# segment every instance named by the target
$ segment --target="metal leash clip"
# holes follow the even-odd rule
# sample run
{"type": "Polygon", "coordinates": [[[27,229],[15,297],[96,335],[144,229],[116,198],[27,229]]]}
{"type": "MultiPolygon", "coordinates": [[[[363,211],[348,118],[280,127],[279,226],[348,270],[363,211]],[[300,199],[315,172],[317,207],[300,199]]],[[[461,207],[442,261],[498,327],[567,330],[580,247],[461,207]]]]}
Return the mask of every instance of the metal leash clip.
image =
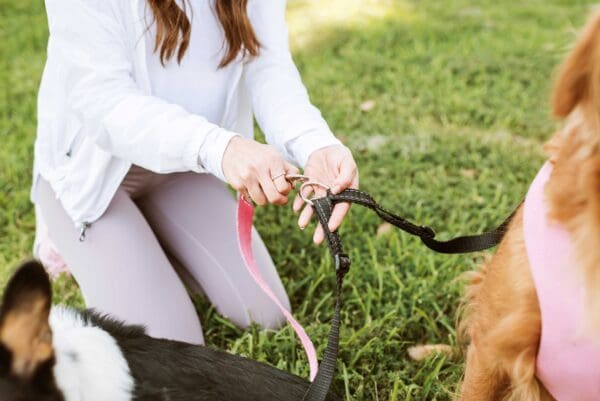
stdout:
{"type": "Polygon", "coordinates": [[[302,184],[306,182],[310,181],[310,178],[307,176],[299,174],[287,174],[283,177],[293,186],[298,182],[302,184]]]}
{"type": "Polygon", "coordinates": [[[285,178],[293,187],[298,182],[301,184],[299,190],[299,194],[303,201],[312,207],[314,204],[313,200],[315,197],[310,197],[311,192],[316,192],[316,188],[314,187],[319,187],[328,191],[332,188],[325,184],[318,181],[313,180],[308,176],[297,174],[292,175],[286,175],[285,178]],[[311,191],[308,195],[304,194],[306,188],[310,187],[311,191]]]}

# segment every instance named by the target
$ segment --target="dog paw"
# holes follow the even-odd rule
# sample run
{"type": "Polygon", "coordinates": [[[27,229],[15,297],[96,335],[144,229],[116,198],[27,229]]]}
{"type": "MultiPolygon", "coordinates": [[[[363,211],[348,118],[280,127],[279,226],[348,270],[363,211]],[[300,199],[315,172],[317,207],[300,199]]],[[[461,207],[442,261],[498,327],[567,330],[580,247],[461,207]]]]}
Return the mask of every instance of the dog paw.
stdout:
{"type": "Polygon", "coordinates": [[[441,353],[449,356],[453,356],[454,352],[453,348],[449,345],[445,344],[432,344],[430,345],[426,344],[424,345],[419,345],[408,348],[408,353],[411,359],[418,361],[422,361],[433,355],[441,353]]]}

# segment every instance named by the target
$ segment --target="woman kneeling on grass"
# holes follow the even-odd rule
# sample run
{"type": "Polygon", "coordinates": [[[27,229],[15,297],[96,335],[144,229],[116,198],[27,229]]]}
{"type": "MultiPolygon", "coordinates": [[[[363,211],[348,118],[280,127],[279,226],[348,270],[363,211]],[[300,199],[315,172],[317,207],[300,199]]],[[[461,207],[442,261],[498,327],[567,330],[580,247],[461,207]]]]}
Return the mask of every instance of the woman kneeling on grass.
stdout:
{"type": "MultiPolygon", "coordinates": [[[[47,236],[77,280],[87,305],[131,323],[147,325],[150,335],[196,343],[203,343],[201,326],[192,303],[174,266],[192,287],[201,289],[223,314],[242,327],[254,322],[266,327],[278,327],[284,317],[248,275],[236,242],[235,202],[222,180],[260,204],[286,204],[291,188],[284,175],[299,172],[287,159],[303,167],[306,175],[332,186],[334,192],[358,185],[358,173],[350,151],[335,138],[320,113],[310,102],[288,48],[284,0],[127,0],[46,0],[49,28],[48,56],[39,94],[38,123],[32,196],[38,213],[37,250],[47,255],[47,236]],[[253,141],[253,111],[270,145],[253,141]]],[[[254,253],[264,276],[285,306],[290,303],[266,248],[255,231],[254,253]]],[[[332,216],[331,229],[337,229],[349,207],[340,204],[332,216]]],[[[301,212],[298,225],[305,228],[311,217],[310,207],[301,212]]],[[[324,237],[319,228],[313,238],[318,244],[324,237]]],[[[296,199],[293,210],[300,211],[303,201],[296,199]]]]}

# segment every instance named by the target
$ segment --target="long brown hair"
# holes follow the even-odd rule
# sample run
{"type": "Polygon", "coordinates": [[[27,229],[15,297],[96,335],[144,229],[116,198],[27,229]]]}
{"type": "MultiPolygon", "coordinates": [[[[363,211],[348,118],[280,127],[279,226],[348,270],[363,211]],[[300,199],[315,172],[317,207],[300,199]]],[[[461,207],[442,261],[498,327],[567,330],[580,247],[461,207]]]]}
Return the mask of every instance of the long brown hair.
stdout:
{"type": "MultiPolygon", "coordinates": [[[[180,63],[189,46],[191,26],[187,11],[189,7],[188,0],[181,0],[182,7],[178,5],[176,0],[146,0],[153,14],[156,25],[156,33],[154,51],[159,54],[162,65],[175,56],[180,63]]],[[[227,45],[227,51],[220,63],[219,68],[225,67],[235,59],[240,51],[243,52],[243,56],[258,56],[260,45],[247,14],[247,0],[215,0],[215,11],[224,32],[227,45]]]]}

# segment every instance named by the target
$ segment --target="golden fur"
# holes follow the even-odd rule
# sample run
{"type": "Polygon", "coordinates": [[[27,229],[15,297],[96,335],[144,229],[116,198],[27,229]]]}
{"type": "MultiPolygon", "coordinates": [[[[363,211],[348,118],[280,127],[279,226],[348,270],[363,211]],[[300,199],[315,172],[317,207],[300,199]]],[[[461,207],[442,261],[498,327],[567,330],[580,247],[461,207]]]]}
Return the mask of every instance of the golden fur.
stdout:
{"type": "MultiPolygon", "coordinates": [[[[463,401],[549,401],[554,400],[535,376],[537,352],[541,333],[541,318],[536,291],[530,271],[523,235],[523,210],[518,210],[495,256],[479,271],[470,276],[465,297],[465,313],[459,325],[459,334],[467,343],[465,376],[460,391],[459,399],[463,401]]],[[[566,119],[565,125],[544,147],[555,168],[545,189],[549,208],[549,218],[562,224],[571,235],[576,257],[571,268],[584,279],[586,295],[585,321],[582,328],[600,340],[600,223],[600,14],[594,14],[574,47],[560,69],[553,94],[553,112],[556,117],[566,119]]]]}

